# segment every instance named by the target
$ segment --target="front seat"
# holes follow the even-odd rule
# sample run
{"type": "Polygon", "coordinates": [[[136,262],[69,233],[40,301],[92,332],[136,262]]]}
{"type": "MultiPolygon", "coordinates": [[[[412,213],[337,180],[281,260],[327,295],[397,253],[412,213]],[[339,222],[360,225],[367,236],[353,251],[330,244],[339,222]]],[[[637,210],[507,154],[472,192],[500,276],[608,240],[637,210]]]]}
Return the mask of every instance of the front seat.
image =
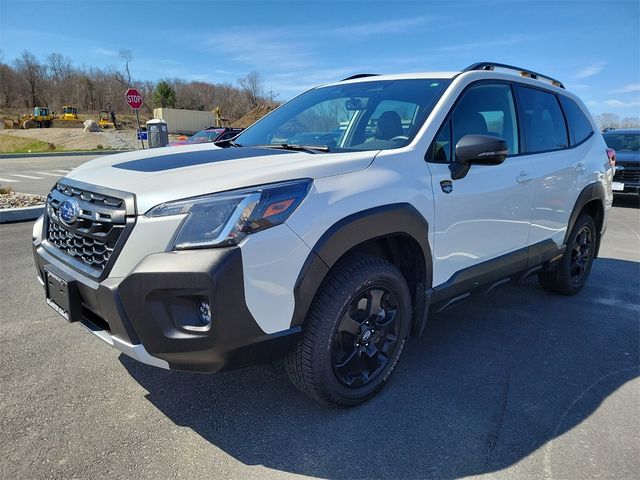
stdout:
{"type": "Polygon", "coordinates": [[[457,114],[454,113],[453,123],[454,135],[454,145],[464,136],[470,134],[488,134],[488,130],[486,122],[483,116],[477,112],[456,112],[457,114]]]}
{"type": "Polygon", "coordinates": [[[380,116],[377,123],[375,133],[375,138],[382,140],[389,140],[395,137],[404,135],[402,127],[401,119],[398,113],[394,111],[385,111],[380,116]]]}

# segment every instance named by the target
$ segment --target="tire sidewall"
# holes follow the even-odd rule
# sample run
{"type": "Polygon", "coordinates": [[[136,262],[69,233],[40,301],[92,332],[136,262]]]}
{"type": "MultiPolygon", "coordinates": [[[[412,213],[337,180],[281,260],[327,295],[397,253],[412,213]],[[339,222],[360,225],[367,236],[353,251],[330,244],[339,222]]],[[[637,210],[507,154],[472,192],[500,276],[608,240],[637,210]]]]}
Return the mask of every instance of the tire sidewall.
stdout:
{"type": "Polygon", "coordinates": [[[562,263],[562,279],[567,289],[576,293],[582,289],[588,278],[593,264],[597,238],[595,223],[589,215],[581,215],[576,222],[571,233],[567,246],[567,250],[562,263]],[[578,233],[585,227],[589,228],[591,233],[592,241],[590,246],[589,261],[582,278],[578,284],[574,284],[571,277],[571,260],[572,252],[578,233]]]}
{"type": "Polygon", "coordinates": [[[344,290],[350,293],[339,300],[328,314],[323,335],[326,341],[321,356],[321,382],[324,390],[332,392],[339,397],[341,403],[358,403],[374,395],[388,380],[399,360],[407,340],[411,316],[411,299],[407,285],[400,273],[391,269],[380,269],[374,274],[371,269],[364,271],[344,285],[344,290]],[[398,342],[395,350],[384,369],[369,384],[356,388],[350,388],[341,383],[334,373],[332,361],[332,348],[335,334],[344,313],[359,291],[373,286],[382,286],[387,288],[395,294],[398,301],[398,313],[399,329],[398,342]]]}

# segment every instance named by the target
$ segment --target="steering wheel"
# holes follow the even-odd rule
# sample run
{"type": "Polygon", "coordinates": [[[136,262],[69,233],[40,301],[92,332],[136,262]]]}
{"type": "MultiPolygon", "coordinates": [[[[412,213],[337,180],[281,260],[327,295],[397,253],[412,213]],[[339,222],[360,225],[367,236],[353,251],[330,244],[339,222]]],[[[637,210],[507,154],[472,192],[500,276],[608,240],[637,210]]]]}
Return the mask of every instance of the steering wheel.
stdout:
{"type": "Polygon", "coordinates": [[[406,136],[400,135],[398,136],[396,136],[390,139],[390,141],[405,141],[410,139],[406,136]]]}

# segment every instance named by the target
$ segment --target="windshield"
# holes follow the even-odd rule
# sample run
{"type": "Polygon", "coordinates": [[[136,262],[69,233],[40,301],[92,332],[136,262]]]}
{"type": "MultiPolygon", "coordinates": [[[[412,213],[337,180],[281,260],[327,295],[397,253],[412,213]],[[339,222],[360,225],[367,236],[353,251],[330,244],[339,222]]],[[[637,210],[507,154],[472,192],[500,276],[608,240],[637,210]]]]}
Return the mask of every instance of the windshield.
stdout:
{"type": "Polygon", "coordinates": [[[406,80],[384,80],[361,82],[316,88],[297,97],[283,105],[236,137],[235,141],[242,146],[255,145],[265,146],[286,144],[325,148],[332,152],[394,149],[407,145],[415,136],[435,104],[449,84],[451,80],[435,79],[410,79],[406,80]]]}
{"type": "Polygon", "coordinates": [[[640,152],[640,134],[605,133],[603,136],[608,147],[612,148],[617,151],[624,152],[622,151],[640,152]]]}
{"type": "Polygon", "coordinates": [[[190,142],[210,142],[215,140],[225,129],[212,129],[210,130],[204,130],[197,133],[192,136],[187,140],[190,142]]]}

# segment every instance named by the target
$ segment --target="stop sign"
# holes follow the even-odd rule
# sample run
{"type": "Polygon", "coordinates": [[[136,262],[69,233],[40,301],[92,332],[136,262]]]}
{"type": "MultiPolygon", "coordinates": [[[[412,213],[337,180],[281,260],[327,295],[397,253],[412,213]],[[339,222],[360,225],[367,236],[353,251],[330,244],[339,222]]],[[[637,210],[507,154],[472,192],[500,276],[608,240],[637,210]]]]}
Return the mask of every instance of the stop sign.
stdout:
{"type": "Polygon", "coordinates": [[[126,101],[132,109],[138,109],[142,106],[143,102],[142,96],[138,90],[134,88],[129,88],[125,95],[126,101]]]}

